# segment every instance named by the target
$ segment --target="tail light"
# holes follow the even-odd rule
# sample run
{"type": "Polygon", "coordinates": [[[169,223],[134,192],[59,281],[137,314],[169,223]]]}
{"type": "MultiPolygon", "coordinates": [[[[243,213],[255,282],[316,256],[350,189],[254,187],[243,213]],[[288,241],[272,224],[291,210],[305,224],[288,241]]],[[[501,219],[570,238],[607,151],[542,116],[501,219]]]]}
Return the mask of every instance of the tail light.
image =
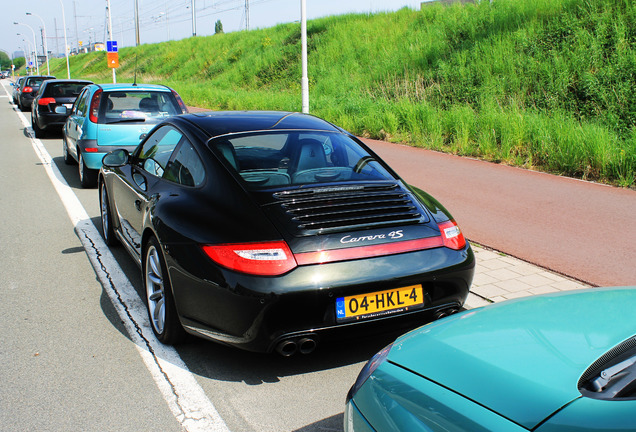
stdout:
{"type": "Polygon", "coordinates": [[[449,220],[449,221],[441,223],[438,225],[440,229],[443,241],[444,246],[451,249],[455,250],[459,250],[464,248],[466,244],[466,241],[460,229],[457,224],[454,220],[449,220]]]}
{"type": "Polygon", "coordinates": [[[95,92],[91,100],[90,108],[89,113],[89,118],[93,123],[97,123],[98,121],[98,116],[100,103],[101,99],[102,91],[101,89],[95,92]]]}
{"type": "Polygon", "coordinates": [[[38,105],[47,105],[56,103],[56,99],[54,98],[40,98],[38,101],[38,105]]]}
{"type": "Polygon", "coordinates": [[[33,88],[29,86],[25,86],[22,91],[24,93],[29,93],[33,92],[33,88]]]}
{"type": "Polygon", "coordinates": [[[253,275],[268,276],[275,276],[283,274],[291,270],[297,266],[296,261],[286,242],[282,241],[272,241],[274,242],[209,245],[202,246],[205,253],[215,262],[231,270],[253,275]]]}
{"type": "Polygon", "coordinates": [[[175,91],[171,89],[171,91],[177,102],[181,110],[184,114],[188,112],[187,108],[184,103],[179,94],[175,91]]]}

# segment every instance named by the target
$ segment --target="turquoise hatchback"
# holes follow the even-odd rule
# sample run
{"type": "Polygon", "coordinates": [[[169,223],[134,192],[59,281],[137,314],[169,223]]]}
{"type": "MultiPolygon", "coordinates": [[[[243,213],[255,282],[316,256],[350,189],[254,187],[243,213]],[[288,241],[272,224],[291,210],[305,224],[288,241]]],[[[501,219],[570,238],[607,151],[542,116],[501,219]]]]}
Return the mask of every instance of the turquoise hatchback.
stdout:
{"type": "Polygon", "coordinates": [[[375,356],[363,369],[347,398],[344,425],[347,432],[390,431],[470,431],[535,432],[636,431],[636,287],[598,288],[538,296],[508,301],[453,315],[407,333],[375,356]]]}
{"type": "MultiPolygon", "coordinates": [[[[188,112],[178,93],[168,87],[160,85],[140,84],[94,84],[85,87],[74,103],[63,129],[63,150],[64,160],[67,164],[78,163],[81,187],[92,187],[96,185],[98,171],[102,165],[102,159],[105,154],[116,149],[122,148],[132,151],[152,128],[165,118],[188,112]]],[[[56,112],[66,111],[66,107],[57,107],[56,112]]]]}

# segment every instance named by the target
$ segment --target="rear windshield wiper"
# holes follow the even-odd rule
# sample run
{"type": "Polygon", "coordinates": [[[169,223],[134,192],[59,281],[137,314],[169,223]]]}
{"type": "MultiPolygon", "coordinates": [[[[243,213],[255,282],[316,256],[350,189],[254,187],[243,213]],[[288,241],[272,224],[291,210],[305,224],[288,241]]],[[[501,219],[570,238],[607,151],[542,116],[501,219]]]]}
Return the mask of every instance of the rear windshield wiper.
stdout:
{"type": "Polygon", "coordinates": [[[125,118],[121,119],[118,119],[106,122],[104,123],[107,124],[125,123],[130,122],[145,122],[146,120],[146,118],[125,118]]]}

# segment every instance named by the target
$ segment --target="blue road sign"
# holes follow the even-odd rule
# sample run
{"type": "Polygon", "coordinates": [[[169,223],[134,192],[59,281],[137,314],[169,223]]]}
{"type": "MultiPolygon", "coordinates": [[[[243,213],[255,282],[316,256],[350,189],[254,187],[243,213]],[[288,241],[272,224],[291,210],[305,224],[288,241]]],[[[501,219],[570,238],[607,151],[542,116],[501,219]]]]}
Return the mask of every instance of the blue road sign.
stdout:
{"type": "Polygon", "coordinates": [[[118,52],[118,50],[117,41],[108,41],[106,42],[107,46],[107,52],[118,52]]]}

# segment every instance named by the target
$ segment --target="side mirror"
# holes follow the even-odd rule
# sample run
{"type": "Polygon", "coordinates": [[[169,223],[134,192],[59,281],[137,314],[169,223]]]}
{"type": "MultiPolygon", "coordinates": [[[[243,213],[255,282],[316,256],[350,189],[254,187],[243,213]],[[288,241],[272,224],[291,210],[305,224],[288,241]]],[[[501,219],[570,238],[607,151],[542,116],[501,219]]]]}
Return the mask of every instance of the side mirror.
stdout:
{"type": "Polygon", "coordinates": [[[117,149],[108,153],[103,157],[102,162],[103,165],[110,168],[121,167],[127,164],[130,156],[128,151],[124,149],[117,149]]]}
{"type": "Polygon", "coordinates": [[[57,106],[55,109],[55,113],[60,114],[64,114],[65,116],[68,112],[68,109],[64,106],[57,106]]]}

